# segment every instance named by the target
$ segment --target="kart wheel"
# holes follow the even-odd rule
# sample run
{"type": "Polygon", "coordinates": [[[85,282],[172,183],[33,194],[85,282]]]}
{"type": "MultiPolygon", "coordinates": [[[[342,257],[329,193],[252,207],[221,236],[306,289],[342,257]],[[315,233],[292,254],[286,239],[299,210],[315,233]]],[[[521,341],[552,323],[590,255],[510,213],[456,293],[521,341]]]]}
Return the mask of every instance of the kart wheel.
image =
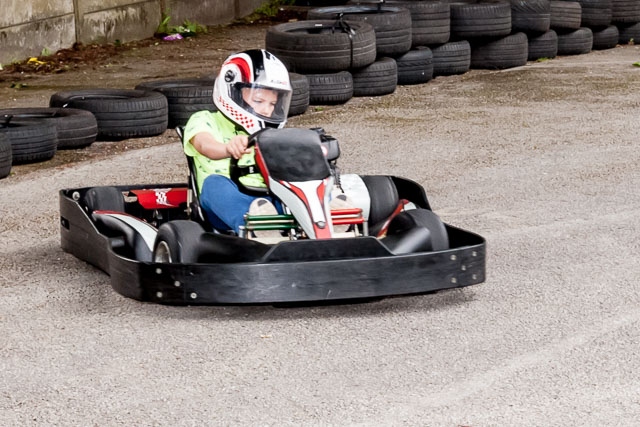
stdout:
{"type": "Polygon", "coordinates": [[[84,197],[84,203],[89,212],[92,212],[96,210],[101,210],[119,212],[125,212],[125,204],[122,192],[115,187],[106,186],[104,187],[93,187],[87,191],[84,197]]]}
{"type": "Polygon", "coordinates": [[[198,260],[198,248],[200,237],[204,232],[202,226],[197,222],[185,220],[176,220],[162,224],[159,228],[154,245],[153,258],[153,262],[166,263],[196,263],[198,260]]]}
{"type": "Polygon", "coordinates": [[[380,226],[394,211],[398,207],[399,199],[397,189],[391,177],[382,175],[361,176],[367,188],[371,200],[370,211],[368,220],[369,226],[370,235],[376,235],[380,226]]]}
{"type": "Polygon", "coordinates": [[[423,227],[430,231],[431,250],[438,251],[449,249],[449,240],[445,225],[439,217],[433,212],[427,209],[416,209],[402,212],[391,221],[388,231],[388,235],[397,234],[418,227],[423,227]]]}

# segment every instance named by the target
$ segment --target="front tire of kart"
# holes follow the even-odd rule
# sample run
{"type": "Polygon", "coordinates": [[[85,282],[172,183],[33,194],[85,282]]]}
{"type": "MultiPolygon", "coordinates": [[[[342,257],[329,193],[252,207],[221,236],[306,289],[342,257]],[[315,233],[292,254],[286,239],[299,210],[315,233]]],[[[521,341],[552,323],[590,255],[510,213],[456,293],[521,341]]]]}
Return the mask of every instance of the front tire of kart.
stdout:
{"type": "Polygon", "coordinates": [[[370,210],[368,220],[370,234],[375,236],[383,225],[385,220],[390,217],[399,204],[399,197],[397,189],[391,177],[384,175],[369,175],[361,177],[368,191],[370,198],[370,210]]]}
{"type": "Polygon", "coordinates": [[[426,228],[430,233],[430,245],[432,251],[440,251],[449,249],[449,243],[448,234],[445,226],[441,219],[433,212],[427,209],[415,209],[402,212],[395,217],[390,223],[387,234],[392,235],[405,232],[408,230],[418,227],[426,228]]]}
{"type": "Polygon", "coordinates": [[[162,224],[159,228],[154,245],[153,256],[153,261],[160,263],[175,263],[186,264],[198,262],[198,250],[200,238],[204,232],[202,226],[197,222],[185,220],[176,220],[162,224]]]}

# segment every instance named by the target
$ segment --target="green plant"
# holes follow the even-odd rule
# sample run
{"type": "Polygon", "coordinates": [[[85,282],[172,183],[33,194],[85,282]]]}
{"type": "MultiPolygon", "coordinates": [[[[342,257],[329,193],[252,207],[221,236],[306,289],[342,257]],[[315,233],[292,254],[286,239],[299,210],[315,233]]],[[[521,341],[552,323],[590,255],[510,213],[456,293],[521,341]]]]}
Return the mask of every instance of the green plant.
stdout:
{"type": "Polygon", "coordinates": [[[50,56],[51,54],[50,50],[46,47],[42,49],[40,57],[41,56],[50,56]]]}
{"type": "Polygon", "coordinates": [[[181,25],[170,25],[171,17],[167,14],[163,12],[161,21],[155,33],[164,34],[180,34],[183,36],[191,36],[195,35],[199,33],[206,33],[208,29],[204,26],[195,22],[190,21],[186,18],[181,25]]]}
{"type": "Polygon", "coordinates": [[[253,14],[259,15],[265,17],[275,17],[278,13],[279,9],[283,6],[292,5],[295,3],[295,0],[270,0],[255,10],[253,14]]]}
{"type": "Polygon", "coordinates": [[[632,64],[632,65],[636,67],[640,67],[640,61],[638,62],[636,62],[632,64]]]}

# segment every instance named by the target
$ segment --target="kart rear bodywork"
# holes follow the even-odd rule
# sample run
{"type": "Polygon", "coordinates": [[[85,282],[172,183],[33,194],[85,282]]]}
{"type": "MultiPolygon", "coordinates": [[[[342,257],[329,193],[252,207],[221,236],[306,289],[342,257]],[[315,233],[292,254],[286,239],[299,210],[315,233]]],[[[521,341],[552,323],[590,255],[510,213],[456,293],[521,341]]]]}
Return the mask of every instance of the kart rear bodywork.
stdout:
{"type": "MultiPolygon", "coordinates": [[[[98,221],[85,202],[88,187],[60,190],[61,245],[64,250],[104,271],[110,276],[113,289],[124,296],[138,300],[174,305],[259,304],[325,302],[368,299],[391,296],[417,294],[477,284],[485,281],[485,240],[479,235],[445,224],[450,249],[400,254],[393,253],[382,240],[372,236],[319,240],[299,240],[285,241],[272,245],[260,259],[217,262],[215,257],[194,263],[155,263],[148,255],[139,233],[124,228],[114,229],[104,222],[98,221]]],[[[187,207],[187,184],[159,184],[117,187],[127,201],[124,213],[138,223],[144,223],[153,229],[168,221],[190,219],[187,207]]],[[[430,209],[422,187],[411,181],[402,178],[392,177],[401,198],[409,200],[418,207],[430,209]]],[[[231,237],[209,233],[211,239],[227,239],[231,237]]],[[[242,245],[237,250],[243,252],[242,245]]]]}

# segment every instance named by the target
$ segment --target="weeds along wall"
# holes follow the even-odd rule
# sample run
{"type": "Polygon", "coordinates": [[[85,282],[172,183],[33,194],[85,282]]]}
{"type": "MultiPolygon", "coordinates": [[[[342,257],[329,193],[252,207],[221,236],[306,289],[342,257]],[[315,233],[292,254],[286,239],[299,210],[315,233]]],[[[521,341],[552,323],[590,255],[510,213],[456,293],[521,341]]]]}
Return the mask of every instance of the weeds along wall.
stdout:
{"type": "Polygon", "coordinates": [[[178,25],[186,19],[204,25],[215,25],[229,22],[236,18],[248,15],[267,0],[1,0],[3,9],[0,15],[0,64],[5,64],[71,47],[76,42],[87,44],[94,43],[125,42],[144,39],[152,36],[160,23],[163,13],[171,17],[171,23],[178,25]]]}

